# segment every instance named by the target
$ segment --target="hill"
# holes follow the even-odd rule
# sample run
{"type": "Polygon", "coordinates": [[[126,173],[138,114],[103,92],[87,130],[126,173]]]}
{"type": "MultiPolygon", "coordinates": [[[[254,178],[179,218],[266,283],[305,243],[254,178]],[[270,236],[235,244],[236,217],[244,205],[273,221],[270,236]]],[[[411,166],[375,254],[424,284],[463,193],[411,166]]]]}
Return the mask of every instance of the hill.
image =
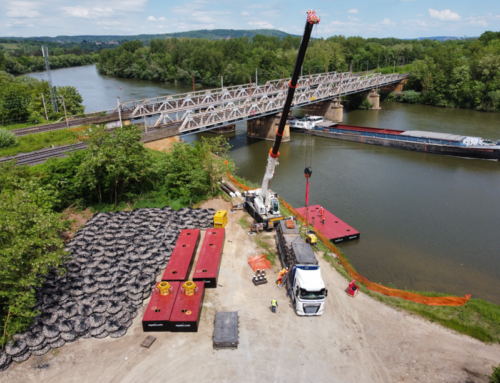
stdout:
{"type": "Polygon", "coordinates": [[[72,43],[80,43],[84,41],[89,42],[108,42],[115,41],[122,42],[134,40],[141,40],[148,43],[151,39],[178,38],[204,38],[214,40],[230,37],[231,38],[237,38],[246,36],[252,39],[255,35],[275,36],[281,39],[291,34],[289,34],[278,30],[268,29],[242,30],[222,29],[208,30],[204,30],[159,34],[123,35],[88,35],[70,36],[62,35],[54,37],[45,36],[37,37],[7,37],[1,38],[12,42],[17,41],[32,40],[49,42],[72,43]]]}

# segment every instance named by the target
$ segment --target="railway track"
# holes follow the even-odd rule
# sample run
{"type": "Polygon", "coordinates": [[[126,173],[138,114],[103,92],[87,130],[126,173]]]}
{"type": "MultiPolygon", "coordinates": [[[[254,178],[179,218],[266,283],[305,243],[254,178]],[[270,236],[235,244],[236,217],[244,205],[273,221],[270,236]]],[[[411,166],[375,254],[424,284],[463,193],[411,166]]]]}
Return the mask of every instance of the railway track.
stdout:
{"type": "MultiPolygon", "coordinates": [[[[17,165],[27,165],[31,166],[43,163],[50,158],[60,158],[68,156],[68,154],[76,151],[85,149],[88,144],[80,142],[75,144],[67,145],[44,149],[38,151],[27,153],[22,153],[15,156],[0,158],[0,164],[15,160],[17,165]]],[[[148,127],[148,134],[154,133],[165,128],[165,126],[160,126],[156,127],[148,127]]],[[[167,128],[171,129],[181,124],[179,123],[173,123],[167,128]]],[[[147,135],[145,134],[142,141],[147,141],[147,135]]],[[[114,130],[112,127],[110,131],[114,130]]]]}
{"type": "Polygon", "coordinates": [[[24,153],[9,157],[0,158],[0,163],[5,163],[10,161],[15,160],[17,165],[28,165],[33,166],[44,162],[50,158],[66,157],[70,153],[79,150],[85,149],[88,145],[85,143],[76,143],[78,144],[67,145],[56,147],[28,153],[24,153]]]}
{"type": "MultiPolygon", "coordinates": [[[[106,116],[101,116],[84,118],[69,120],[67,125],[66,121],[55,123],[36,126],[26,128],[16,129],[11,131],[17,137],[26,136],[24,135],[39,133],[56,130],[67,128],[78,127],[95,123],[101,123],[106,122],[117,121],[119,117],[118,113],[114,113],[106,116]],[[107,121],[103,121],[104,118],[107,121]]],[[[122,114],[122,119],[128,119],[128,114],[122,114]]]]}

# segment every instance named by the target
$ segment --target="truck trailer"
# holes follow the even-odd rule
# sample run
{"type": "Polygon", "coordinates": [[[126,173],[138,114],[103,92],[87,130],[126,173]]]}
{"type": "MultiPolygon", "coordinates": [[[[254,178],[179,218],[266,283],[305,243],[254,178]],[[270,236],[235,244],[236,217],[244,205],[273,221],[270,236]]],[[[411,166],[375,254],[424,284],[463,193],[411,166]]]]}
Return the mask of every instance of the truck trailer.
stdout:
{"type": "Polygon", "coordinates": [[[280,221],[276,227],[276,234],[275,238],[281,263],[288,271],[283,283],[286,285],[287,294],[290,298],[298,316],[315,316],[323,314],[327,291],[321,275],[321,270],[313,250],[310,244],[305,242],[299,232],[296,221],[292,220],[280,221]]]}

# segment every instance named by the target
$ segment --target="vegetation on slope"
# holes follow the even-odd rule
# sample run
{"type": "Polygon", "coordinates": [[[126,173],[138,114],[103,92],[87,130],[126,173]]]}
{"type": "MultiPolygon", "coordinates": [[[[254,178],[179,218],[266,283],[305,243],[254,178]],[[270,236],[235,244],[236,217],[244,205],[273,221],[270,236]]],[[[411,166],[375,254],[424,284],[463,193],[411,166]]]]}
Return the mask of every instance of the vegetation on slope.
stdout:
{"type": "Polygon", "coordinates": [[[70,206],[97,211],[108,211],[144,207],[162,207],[167,205],[177,208],[193,205],[218,194],[217,184],[227,168],[232,169],[232,163],[228,157],[229,145],[222,135],[212,139],[204,139],[193,146],[177,142],[169,153],[158,153],[145,148],[140,142],[141,132],[135,125],[116,129],[111,135],[102,128],[94,128],[85,135],[90,148],[74,153],[67,158],[50,160],[45,164],[32,167],[18,167],[10,163],[0,165],[0,281],[0,325],[3,330],[0,340],[0,344],[27,327],[38,313],[34,307],[35,299],[35,288],[41,284],[45,275],[50,271],[58,268],[65,258],[64,245],[60,235],[71,223],[64,220],[61,212],[70,206]]]}
{"type": "Polygon", "coordinates": [[[421,92],[419,102],[430,105],[445,107],[457,107],[488,111],[500,111],[500,33],[485,32],[479,39],[471,42],[453,41],[433,44],[425,53],[423,58],[414,62],[409,86],[407,88],[421,92]]]}
{"type": "Polygon", "coordinates": [[[49,83],[45,80],[40,81],[31,77],[23,76],[15,77],[3,71],[0,71],[0,126],[29,122],[34,125],[39,123],[46,122],[42,94],[44,95],[47,114],[50,121],[54,121],[64,117],[64,105],[68,116],[83,114],[85,108],[82,104],[83,99],[75,87],[70,86],[54,87],[58,112],[53,109],[50,99],[49,83]]]}

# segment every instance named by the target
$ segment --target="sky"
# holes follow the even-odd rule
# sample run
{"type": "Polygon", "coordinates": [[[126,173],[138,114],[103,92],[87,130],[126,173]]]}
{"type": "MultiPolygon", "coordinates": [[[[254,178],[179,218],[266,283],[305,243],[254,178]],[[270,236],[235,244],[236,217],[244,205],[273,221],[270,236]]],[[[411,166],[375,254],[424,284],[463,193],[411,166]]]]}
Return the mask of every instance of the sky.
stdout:
{"type": "Polygon", "coordinates": [[[281,1],[225,0],[74,0],[0,0],[0,36],[18,36],[23,37],[69,35],[129,35],[165,33],[204,29],[277,29],[293,34],[302,35],[307,10],[313,7],[322,20],[314,33],[314,37],[325,37],[341,34],[347,36],[411,38],[438,36],[478,36],[486,30],[500,31],[500,0],[363,0],[352,1],[338,0],[281,1]]]}

